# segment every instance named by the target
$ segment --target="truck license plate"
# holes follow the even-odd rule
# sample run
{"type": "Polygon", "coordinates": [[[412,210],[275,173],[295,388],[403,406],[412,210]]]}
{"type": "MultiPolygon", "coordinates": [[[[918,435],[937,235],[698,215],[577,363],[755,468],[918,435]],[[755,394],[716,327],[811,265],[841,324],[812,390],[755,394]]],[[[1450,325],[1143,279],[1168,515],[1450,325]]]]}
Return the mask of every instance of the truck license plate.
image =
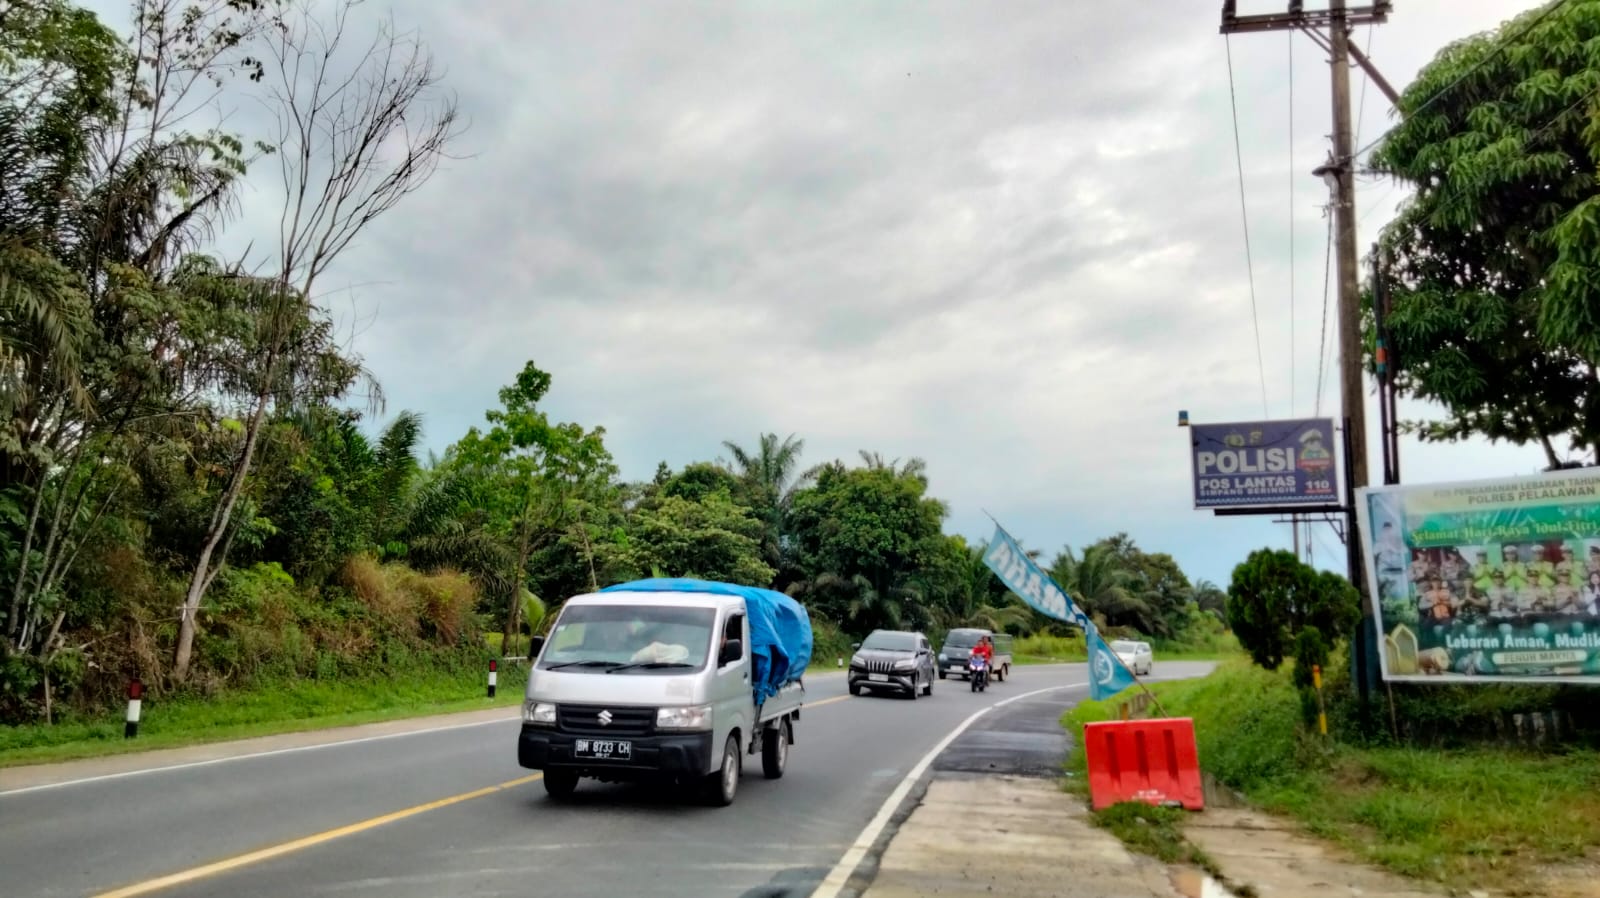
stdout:
{"type": "Polygon", "coordinates": [[[604,759],[631,760],[631,742],[615,740],[579,740],[574,741],[574,754],[577,758],[606,760],[604,759]]]}
{"type": "Polygon", "coordinates": [[[873,673],[869,675],[869,681],[874,682],[886,682],[890,679],[887,674],[873,673]]]}

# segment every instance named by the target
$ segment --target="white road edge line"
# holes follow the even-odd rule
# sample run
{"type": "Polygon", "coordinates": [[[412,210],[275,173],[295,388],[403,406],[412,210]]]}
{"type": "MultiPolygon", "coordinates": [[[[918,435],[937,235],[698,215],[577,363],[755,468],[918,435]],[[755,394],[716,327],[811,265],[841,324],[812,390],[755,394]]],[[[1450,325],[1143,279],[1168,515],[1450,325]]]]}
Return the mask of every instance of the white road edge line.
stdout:
{"type": "Polygon", "coordinates": [[[519,708],[514,715],[483,721],[445,725],[421,729],[285,748],[162,766],[138,769],[0,791],[1,797],[149,774],[176,771],[232,762],[384,740],[502,723],[518,720],[522,712],[519,708]]]}
{"type": "Polygon", "coordinates": [[[922,757],[885,801],[876,814],[824,880],[811,894],[810,898],[838,898],[854,872],[916,783],[944,749],[970,727],[978,719],[992,710],[1032,696],[1064,689],[1087,688],[1090,683],[1084,682],[1048,687],[1017,695],[980,709],[969,716],[922,757]]]}

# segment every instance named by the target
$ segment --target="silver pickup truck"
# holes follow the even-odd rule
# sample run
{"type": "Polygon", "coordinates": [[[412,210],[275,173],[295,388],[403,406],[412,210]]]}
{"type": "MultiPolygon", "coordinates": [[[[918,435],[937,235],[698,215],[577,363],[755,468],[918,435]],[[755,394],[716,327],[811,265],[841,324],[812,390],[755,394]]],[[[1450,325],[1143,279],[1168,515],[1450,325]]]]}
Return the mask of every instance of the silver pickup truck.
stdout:
{"type": "Polygon", "coordinates": [[[968,678],[967,664],[972,648],[976,646],[981,636],[991,636],[994,652],[991,670],[993,679],[1003,682],[1009,674],[1013,661],[1013,637],[1007,634],[979,628],[961,628],[948,630],[938,657],[938,675],[941,680],[951,675],[968,678]]]}
{"type": "Polygon", "coordinates": [[[610,782],[662,779],[695,785],[714,806],[731,805],[739,786],[744,754],[761,754],[764,775],[775,780],[783,774],[805,693],[798,678],[769,690],[756,690],[749,607],[741,595],[677,591],[596,592],[567,600],[547,639],[535,644],[518,740],[518,762],[525,768],[543,771],[543,786],[554,799],[571,795],[582,776],[610,782]],[[759,704],[756,696],[770,690],[759,704]]]}

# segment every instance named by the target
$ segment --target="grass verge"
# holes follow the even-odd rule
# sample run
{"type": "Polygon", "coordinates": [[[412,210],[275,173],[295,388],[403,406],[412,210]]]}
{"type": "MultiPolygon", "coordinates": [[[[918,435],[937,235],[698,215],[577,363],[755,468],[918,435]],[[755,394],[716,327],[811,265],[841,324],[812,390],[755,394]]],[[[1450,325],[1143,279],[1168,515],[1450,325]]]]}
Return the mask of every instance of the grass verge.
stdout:
{"type": "Polygon", "coordinates": [[[1046,664],[1083,662],[1088,659],[1083,637],[1064,637],[1045,635],[1031,635],[1015,639],[1013,650],[1013,662],[1018,665],[1046,664]]]}
{"type": "MultiPolygon", "coordinates": [[[[1310,832],[1337,843],[1357,857],[1403,875],[1459,889],[1488,887],[1526,894],[1540,866],[1571,864],[1600,844],[1600,754],[1590,751],[1542,753],[1492,746],[1452,750],[1352,746],[1324,741],[1300,727],[1298,699],[1286,669],[1271,673],[1234,659],[1206,678],[1152,684],[1170,715],[1194,717],[1201,767],[1260,807],[1295,818],[1310,832]]],[[[1062,719],[1080,737],[1083,724],[1113,717],[1116,702],[1082,702],[1062,719]]],[[[1072,756],[1081,765],[1081,751],[1072,756]]]]}
{"type": "MultiPolygon", "coordinates": [[[[1091,815],[1095,824],[1117,836],[1130,849],[1156,858],[1166,863],[1198,867],[1220,882],[1223,878],[1222,872],[1208,855],[1184,836],[1181,827],[1187,812],[1178,808],[1156,807],[1136,802],[1121,802],[1091,815]]],[[[1235,893],[1247,898],[1248,889],[1235,886],[1235,893]]]]}
{"type": "Polygon", "coordinates": [[[502,665],[495,699],[486,698],[486,683],[482,674],[387,679],[307,681],[270,688],[225,693],[211,698],[183,696],[170,699],[146,698],[137,739],[124,740],[122,715],[54,724],[0,727],[0,767],[55,762],[377,722],[430,715],[516,705],[523,694],[526,670],[514,665],[502,665]]]}
{"type": "MultiPolygon", "coordinates": [[[[1212,858],[1183,835],[1182,824],[1188,812],[1177,808],[1156,807],[1136,802],[1123,802],[1090,814],[1093,823],[1117,836],[1130,849],[1156,858],[1168,864],[1185,865],[1199,868],[1219,882],[1226,882],[1224,875],[1212,858]]],[[[1085,756],[1082,751],[1072,751],[1064,765],[1063,791],[1087,803],[1090,797],[1085,756]]],[[[1062,725],[1074,731],[1075,744],[1081,744],[1082,724],[1108,718],[1098,706],[1085,722],[1076,720],[1072,710],[1063,717],[1062,725]]],[[[1248,886],[1229,884],[1241,898],[1252,898],[1253,892],[1248,886]]]]}

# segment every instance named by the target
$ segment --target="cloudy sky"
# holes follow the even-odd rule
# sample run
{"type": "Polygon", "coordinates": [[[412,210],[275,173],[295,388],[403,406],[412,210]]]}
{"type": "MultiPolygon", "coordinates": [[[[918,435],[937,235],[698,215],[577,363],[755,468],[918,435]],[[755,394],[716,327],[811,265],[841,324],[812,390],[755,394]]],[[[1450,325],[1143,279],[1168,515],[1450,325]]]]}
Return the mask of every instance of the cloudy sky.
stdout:
{"type": "MultiPolygon", "coordinates": [[[[1191,508],[1186,432],[1175,427],[1179,408],[1199,422],[1301,416],[1338,410],[1336,376],[1317,393],[1328,191],[1310,172],[1326,156],[1330,123],[1326,57],[1309,39],[1271,33],[1231,39],[1267,395],[1256,357],[1229,103],[1228,44],[1218,33],[1218,0],[853,0],[828,3],[370,0],[422,34],[442,64],[471,124],[445,171],[365,233],[332,273],[326,299],[387,391],[389,408],[423,412],[431,448],[442,449],[475,423],[526,359],[554,374],[548,406],[554,417],[602,426],[627,478],[717,455],[725,437],[750,446],[764,430],[803,436],[811,463],[868,450],[927,459],[933,492],[950,503],[949,530],[987,537],[987,509],[1027,544],[1052,551],[1119,531],[1220,583],[1251,548],[1289,545],[1289,529],[1258,518],[1218,519],[1191,508]]],[[[1403,87],[1444,43],[1499,24],[1532,0],[1399,0],[1390,23],[1356,35],[1391,81],[1403,87]]],[[[1403,447],[1407,480],[1441,480],[1537,471],[1538,451],[1483,445],[1421,446],[1403,447]]],[[[1385,181],[1360,183],[1361,245],[1367,247],[1404,193],[1385,181]]],[[[1392,121],[1387,101],[1355,73],[1362,146],[1392,121]]],[[[245,219],[276,220],[271,177],[243,196],[245,219]]],[[[1318,564],[1341,566],[1334,533],[1322,526],[1313,540],[1318,564]]],[[[1242,13],[1280,9],[1279,0],[1239,0],[1242,13]]],[[[126,21],[121,0],[100,0],[112,21],[126,21]]]]}

